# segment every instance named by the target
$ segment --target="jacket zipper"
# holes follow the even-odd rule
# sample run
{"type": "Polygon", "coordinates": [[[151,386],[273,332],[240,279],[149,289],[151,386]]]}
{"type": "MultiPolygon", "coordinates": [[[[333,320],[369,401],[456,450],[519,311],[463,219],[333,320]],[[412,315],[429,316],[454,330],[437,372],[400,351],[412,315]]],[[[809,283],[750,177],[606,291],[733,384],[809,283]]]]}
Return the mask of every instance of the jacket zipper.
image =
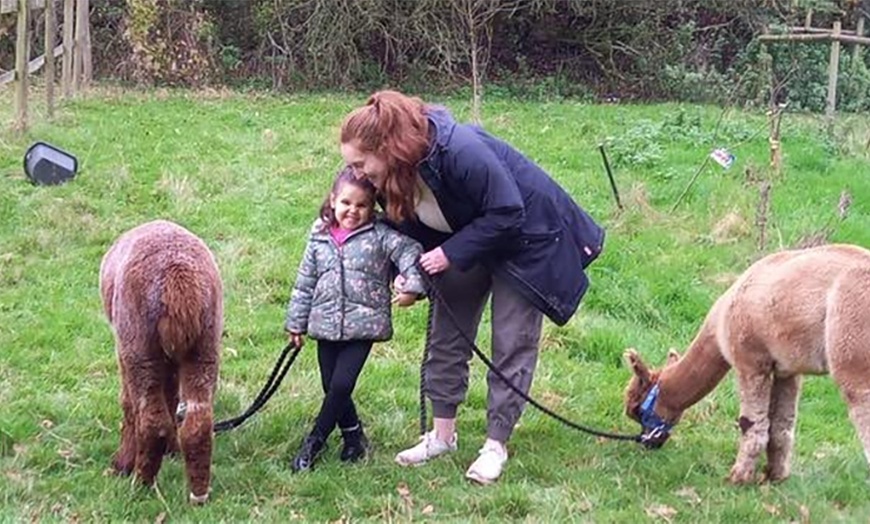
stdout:
{"type": "Polygon", "coordinates": [[[342,245],[336,245],[339,262],[340,291],[339,314],[339,340],[344,340],[345,311],[346,294],[345,281],[345,270],[342,245]]]}

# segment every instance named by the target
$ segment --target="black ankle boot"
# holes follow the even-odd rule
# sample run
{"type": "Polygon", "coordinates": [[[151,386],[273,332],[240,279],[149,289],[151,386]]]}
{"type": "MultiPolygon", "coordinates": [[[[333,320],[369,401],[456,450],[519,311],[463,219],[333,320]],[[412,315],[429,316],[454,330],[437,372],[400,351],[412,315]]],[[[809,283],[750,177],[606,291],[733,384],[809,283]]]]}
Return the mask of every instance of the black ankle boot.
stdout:
{"type": "Polygon", "coordinates": [[[319,453],[322,449],[324,445],[324,440],[318,435],[312,433],[304,438],[301,448],[291,463],[291,468],[293,472],[300,472],[307,471],[313,468],[314,463],[319,453]]]}
{"type": "Polygon", "coordinates": [[[340,460],[346,462],[355,462],[365,457],[368,449],[368,441],[364,433],[361,425],[357,425],[354,429],[346,430],[342,430],[342,436],[344,441],[344,445],[340,454],[340,460]]]}

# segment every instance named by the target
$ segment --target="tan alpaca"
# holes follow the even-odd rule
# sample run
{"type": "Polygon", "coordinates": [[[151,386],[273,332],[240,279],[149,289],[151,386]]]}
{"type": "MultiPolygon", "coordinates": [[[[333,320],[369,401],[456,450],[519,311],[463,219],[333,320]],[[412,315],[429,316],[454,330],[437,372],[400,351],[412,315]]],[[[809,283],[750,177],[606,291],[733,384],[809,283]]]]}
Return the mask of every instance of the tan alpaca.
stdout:
{"type": "Polygon", "coordinates": [[[850,417],[863,444],[866,458],[870,463],[870,251],[851,245],[829,245],[803,250],[785,251],[767,256],[752,265],[713,305],[698,333],[683,357],[672,351],[664,368],[651,372],[632,348],[624,356],[634,373],[625,392],[625,408],[628,416],[642,422],[647,445],[658,448],[667,439],[671,426],[677,423],[683,412],[714,389],[732,366],[735,370],[740,398],[740,427],[742,432],[737,457],[729,476],[731,482],[740,484],[755,481],[755,465],[760,454],[766,450],[767,462],[761,480],[777,481],[789,477],[798,397],[803,374],[831,374],[848,405],[850,417]],[[650,395],[658,384],[658,396],[650,395]]]}
{"type": "Polygon", "coordinates": [[[187,230],[173,223],[159,220],[138,226],[120,236],[103,258],[100,273],[100,289],[105,312],[114,332],[121,379],[121,402],[124,414],[120,446],[113,460],[113,468],[120,474],[132,473],[147,486],[153,484],[165,453],[182,448],[192,503],[203,503],[208,499],[213,435],[213,397],[218,377],[223,317],[222,282],[214,258],[204,242],[187,230]],[[174,416],[179,399],[179,389],[183,392],[187,413],[177,433],[174,416]]]}

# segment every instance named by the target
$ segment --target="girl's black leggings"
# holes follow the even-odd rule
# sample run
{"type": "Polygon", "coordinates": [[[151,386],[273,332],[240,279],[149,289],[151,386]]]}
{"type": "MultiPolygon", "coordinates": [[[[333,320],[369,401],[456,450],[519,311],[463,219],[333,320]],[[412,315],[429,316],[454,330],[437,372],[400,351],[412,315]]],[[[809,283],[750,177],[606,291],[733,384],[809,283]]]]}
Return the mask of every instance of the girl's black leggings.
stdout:
{"type": "Polygon", "coordinates": [[[352,399],[352,394],[359,376],[373,344],[371,340],[335,341],[318,340],[318,360],[322,385],[325,394],[314,428],[315,433],[325,440],[337,425],[342,429],[351,429],[360,423],[356,409],[352,399]]]}

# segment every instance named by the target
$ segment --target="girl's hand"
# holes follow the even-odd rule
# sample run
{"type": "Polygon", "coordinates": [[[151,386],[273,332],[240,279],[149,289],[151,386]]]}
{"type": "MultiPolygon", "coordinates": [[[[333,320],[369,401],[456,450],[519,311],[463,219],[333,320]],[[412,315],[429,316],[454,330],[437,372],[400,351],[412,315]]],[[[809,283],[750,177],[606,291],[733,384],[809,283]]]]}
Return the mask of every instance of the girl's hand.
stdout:
{"type": "Polygon", "coordinates": [[[450,267],[450,261],[443,252],[442,248],[438,247],[424,254],[420,257],[420,263],[426,272],[431,275],[443,272],[450,267]]]}
{"type": "Polygon", "coordinates": [[[304,343],[304,336],[299,333],[289,333],[289,341],[294,347],[299,348],[303,347],[304,343]]]}
{"type": "Polygon", "coordinates": [[[413,305],[417,300],[417,295],[414,293],[408,293],[402,292],[397,294],[394,298],[392,302],[400,307],[407,307],[413,305]]]}

